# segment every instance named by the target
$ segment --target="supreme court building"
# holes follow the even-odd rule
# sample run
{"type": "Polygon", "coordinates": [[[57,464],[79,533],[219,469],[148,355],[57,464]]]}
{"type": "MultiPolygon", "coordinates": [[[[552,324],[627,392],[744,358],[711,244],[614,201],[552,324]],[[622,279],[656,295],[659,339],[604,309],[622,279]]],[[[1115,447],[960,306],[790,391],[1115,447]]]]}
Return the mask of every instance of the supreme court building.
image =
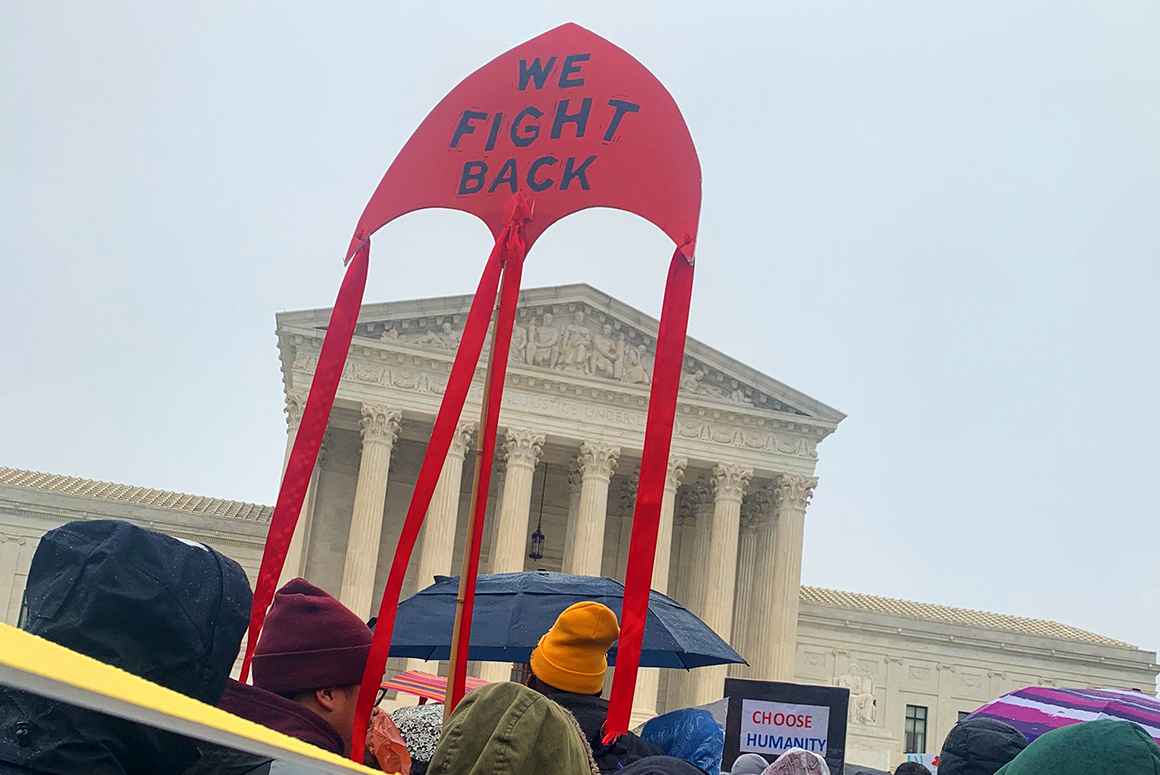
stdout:
{"type": "MultiPolygon", "coordinates": [[[[534,568],[624,578],[657,322],[591,287],[577,285],[525,291],[521,296],[500,421],[500,439],[481,567],[488,573],[534,568]],[[529,537],[538,527],[546,537],[543,559],[529,559],[529,537]]],[[[794,672],[804,518],[813,488],[818,444],[835,429],[844,415],[691,339],[688,343],[652,585],[692,607],[717,632],[747,656],[755,675],[789,677],[794,672]]],[[[471,298],[458,297],[364,306],[332,417],[326,455],[310,497],[291,568],[332,589],[355,611],[366,616],[383,589],[399,531],[471,298]]],[[[470,491],[469,450],[475,442],[482,385],[482,368],[430,507],[407,584],[412,591],[459,568],[470,491]]],[[[278,335],[291,427],[300,415],[330,311],[319,310],[278,315],[278,335]]],[[[661,698],[657,671],[646,672],[637,693],[641,714],[674,704],[698,704],[721,698],[726,667],[700,669],[669,683],[661,698]]],[[[481,676],[497,681],[510,675],[509,665],[483,664],[481,676]]]]}
{"type": "MultiPolygon", "coordinates": [[[[634,716],[720,699],[726,675],[844,686],[852,690],[847,759],[884,769],[898,763],[904,751],[935,751],[959,715],[1006,691],[1028,685],[1121,687],[1155,692],[1156,654],[1113,639],[1054,622],[800,586],[803,535],[820,445],[840,424],[844,414],[691,338],[687,345],[652,584],[687,606],[747,658],[749,667],[640,671],[634,716]]],[[[623,579],[645,420],[657,321],[585,284],[527,290],[522,293],[503,402],[481,571],[553,570],[623,579]],[[545,537],[542,559],[529,558],[529,540],[537,528],[545,537]]],[[[318,464],[315,469],[283,576],[305,575],[367,618],[379,601],[471,296],[364,305],[318,464]]],[[[213,544],[240,561],[254,580],[270,508],[0,467],[0,614],[15,622],[31,552],[42,531],[73,517],[116,516],[213,544]]],[[[457,574],[463,551],[483,376],[481,365],[442,472],[408,573],[404,596],[430,584],[434,576],[457,574]]],[[[330,312],[323,309],[278,314],[277,333],[288,422],[287,453],[300,420],[330,312]]],[[[507,679],[511,666],[483,663],[472,670],[490,681],[507,679]]]]}

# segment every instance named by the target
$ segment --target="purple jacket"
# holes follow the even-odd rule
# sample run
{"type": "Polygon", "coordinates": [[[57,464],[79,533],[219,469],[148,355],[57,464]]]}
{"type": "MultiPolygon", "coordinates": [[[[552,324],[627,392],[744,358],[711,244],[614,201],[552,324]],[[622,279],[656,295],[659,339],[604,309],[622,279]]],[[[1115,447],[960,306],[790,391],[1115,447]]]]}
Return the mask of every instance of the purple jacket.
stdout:
{"type": "Polygon", "coordinates": [[[225,690],[218,704],[221,709],[284,734],[340,755],[344,753],[345,745],[339,733],[322,718],[307,708],[293,701],[251,685],[243,684],[231,679],[227,683],[225,690]]]}

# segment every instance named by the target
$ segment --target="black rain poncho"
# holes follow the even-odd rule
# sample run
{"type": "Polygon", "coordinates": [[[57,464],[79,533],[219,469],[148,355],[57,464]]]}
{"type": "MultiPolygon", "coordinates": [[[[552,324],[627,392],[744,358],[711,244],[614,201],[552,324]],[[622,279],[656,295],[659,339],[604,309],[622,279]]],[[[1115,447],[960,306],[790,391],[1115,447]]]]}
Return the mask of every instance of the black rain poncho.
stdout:
{"type": "MultiPolygon", "coordinates": [[[[31,563],[26,593],[23,628],[32,633],[212,705],[219,700],[248,620],[252,592],[239,564],[212,549],[117,521],[100,520],[67,524],[44,534],[31,563]]],[[[182,772],[198,755],[194,740],[35,695],[0,687],[0,773],[62,773],[90,775],[138,775],[182,772]]]]}

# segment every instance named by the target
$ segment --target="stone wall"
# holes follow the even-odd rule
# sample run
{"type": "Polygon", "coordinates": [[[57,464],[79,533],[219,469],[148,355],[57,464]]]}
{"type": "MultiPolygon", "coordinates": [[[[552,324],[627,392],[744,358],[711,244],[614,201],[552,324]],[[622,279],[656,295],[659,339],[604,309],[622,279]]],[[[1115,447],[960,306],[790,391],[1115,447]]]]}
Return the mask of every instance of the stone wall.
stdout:
{"type": "Polygon", "coordinates": [[[938,753],[946,735],[961,713],[969,712],[1001,694],[1031,685],[1066,687],[1135,688],[1154,693],[1156,671],[1155,653],[966,627],[916,621],[802,603],[798,634],[797,679],[801,683],[842,686],[851,689],[847,761],[890,770],[904,759],[904,722],[907,704],[928,708],[926,753],[938,753]]]}
{"type": "Polygon", "coordinates": [[[267,525],[258,522],[218,518],[129,503],[75,497],[51,492],[41,492],[20,488],[0,487],[0,615],[5,623],[17,624],[29,567],[41,536],[49,530],[73,520],[90,519],[121,519],[180,538],[204,543],[237,561],[245,571],[252,584],[257,577],[267,525]]]}

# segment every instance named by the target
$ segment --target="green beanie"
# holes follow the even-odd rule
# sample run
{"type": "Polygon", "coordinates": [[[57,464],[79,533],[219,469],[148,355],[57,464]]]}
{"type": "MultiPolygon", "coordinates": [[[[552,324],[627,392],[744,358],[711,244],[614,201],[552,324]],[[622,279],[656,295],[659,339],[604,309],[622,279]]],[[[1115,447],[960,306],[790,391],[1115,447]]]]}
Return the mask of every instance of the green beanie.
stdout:
{"type": "Polygon", "coordinates": [[[497,683],[480,688],[465,697],[445,724],[440,741],[427,771],[429,775],[538,775],[543,772],[564,775],[591,775],[595,770],[587,744],[577,723],[569,712],[539,693],[515,683],[497,683]]]}
{"type": "Polygon", "coordinates": [[[1010,762],[998,771],[995,775],[1160,775],[1160,749],[1148,734],[1136,724],[1124,720],[1101,719],[1060,728],[1040,736],[1010,762]]]}

